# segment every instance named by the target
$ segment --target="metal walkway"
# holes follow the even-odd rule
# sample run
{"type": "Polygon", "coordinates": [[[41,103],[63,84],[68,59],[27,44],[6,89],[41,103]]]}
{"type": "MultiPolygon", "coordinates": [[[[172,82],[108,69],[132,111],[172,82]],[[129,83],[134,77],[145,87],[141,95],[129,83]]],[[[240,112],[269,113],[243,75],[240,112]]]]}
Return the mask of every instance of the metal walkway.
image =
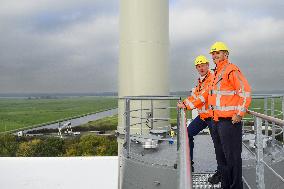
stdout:
{"type": "Polygon", "coordinates": [[[208,182],[208,178],[214,174],[217,166],[214,149],[213,143],[211,138],[209,134],[200,134],[194,137],[194,139],[195,148],[194,149],[194,159],[193,157],[195,171],[192,175],[192,187],[195,189],[216,189],[221,188],[221,184],[215,185],[213,185],[208,182]]]}
{"type": "MultiPolygon", "coordinates": [[[[220,184],[212,186],[207,181],[209,176],[213,174],[216,169],[216,163],[214,149],[212,140],[210,135],[205,135],[201,134],[196,136],[194,140],[195,144],[194,153],[194,165],[195,171],[192,175],[192,184],[193,188],[220,188],[220,184]]],[[[273,171],[277,172],[281,177],[284,177],[284,151],[281,144],[276,142],[274,148],[272,145],[272,141],[268,141],[266,148],[264,148],[264,160],[273,170],[270,170],[268,167],[264,167],[264,180],[266,184],[266,188],[271,189],[280,189],[284,188],[284,184],[279,177],[274,175],[273,171]]],[[[256,181],[256,171],[255,148],[249,147],[249,141],[243,138],[243,150],[242,154],[243,164],[243,171],[244,189],[257,188],[256,181]]]]}
{"type": "MultiPolygon", "coordinates": [[[[208,183],[208,179],[215,171],[217,167],[216,159],[212,140],[209,134],[200,134],[194,137],[195,146],[193,159],[195,172],[191,173],[191,166],[189,154],[185,112],[177,108],[177,126],[170,131],[166,131],[166,135],[163,137],[164,130],[160,130],[162,134],[157,133],[146,136],[142,135],[143,124],[146,123],[146,128],[153,129],[153,125],[161,121],[170,121],[171,119],[167,117],[159,117],[157,112],[161,110],[176,109],[176,107],[155,107],[153,101],[158,100],[179,100],[179,98],[173,97],[157,97],[144,96],[140,97],[124,97],[125,103],[124,119],[125,125],[124,132],[118,133],[118,138],[122,145],[120,157],[120,176],[119,178],[120,188],[125,189],[139,188],[144,189],[154,189],[159,188],[168,189],[177,188],[182,189],[221,188],[220,184],[216,185],[212,185],[208,183]],[[141,106],[131,109],[130,102],[141,101],[141,106]],[[142,101],[150,101],[150,107],[142,106],[142,101]],[[139,125],[138,129],[131,133],[130,128],[136,125],[139,125]],[[171,139],[172,130],[175,130],[176,136],[171,139]],[[143,149],[147,145],[155,147],[152,149],[143,149]],[[130,120],[139,118],[135,122],[130,120]],[[169,144],[170,140],[174,143],[169,144]]],[[[263,114],[249,110],[250,118],[244,119],[243,136],[243,150],[242,155],[244,188],[247,189],[284,189],[284,151],[283,144],[278,141],[276,137],[284,136],[284,122],[282,118],[284,110],[284,98],[281,96],[256,97],[264,99],[263,114]],[[282,101],[282,110],[275,110],[274,103],[275,99],[280,98],[282,101]],[[271,108],[267,109],[269,101],[271,108]],[[270,112],[269,116],[266,115],[270,112]]]]}
{"type": "Polygon", "coordinates": [[[212,176],[215,173],[193,173],[192,176],[192,185],[194,189],[219,189],[221,188],[221,184],[213,185],[208,182],[208,178],[212,176]]]}

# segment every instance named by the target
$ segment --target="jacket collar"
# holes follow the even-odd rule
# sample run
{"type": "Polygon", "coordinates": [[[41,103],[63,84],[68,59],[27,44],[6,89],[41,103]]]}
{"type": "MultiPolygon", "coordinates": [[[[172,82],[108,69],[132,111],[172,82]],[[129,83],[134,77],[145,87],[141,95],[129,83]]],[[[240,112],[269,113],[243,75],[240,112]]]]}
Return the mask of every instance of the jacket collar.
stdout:
{"type": "Polygon", "coordinates": [[[207,79],[210,73],[209,69],[205,76],[198,78],[199,83],[201,83],[205,81],[206,79],[206,77],[207,79]]]}
{"type": "Polygon", "coordinates": [[[224,60],[216,64],[216,71],[220,71],[225,65],[229,64],[229,60],[227,59],[224,60]]]}

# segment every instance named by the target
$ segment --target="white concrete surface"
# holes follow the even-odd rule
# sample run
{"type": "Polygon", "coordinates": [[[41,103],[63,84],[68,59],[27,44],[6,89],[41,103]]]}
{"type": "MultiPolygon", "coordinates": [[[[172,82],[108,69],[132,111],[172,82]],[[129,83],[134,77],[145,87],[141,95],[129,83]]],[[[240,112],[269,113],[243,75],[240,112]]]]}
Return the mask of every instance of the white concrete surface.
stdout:
{"type": "Polygon", "coordinates": [[[35,157],[29,158],[25,157],[21,158],[3,157],[0,160],[0,188],[3,189],[76,189],[117,189],[118,185],[118,157],[54,157],[50,158],[46,157],[35,157]]]}

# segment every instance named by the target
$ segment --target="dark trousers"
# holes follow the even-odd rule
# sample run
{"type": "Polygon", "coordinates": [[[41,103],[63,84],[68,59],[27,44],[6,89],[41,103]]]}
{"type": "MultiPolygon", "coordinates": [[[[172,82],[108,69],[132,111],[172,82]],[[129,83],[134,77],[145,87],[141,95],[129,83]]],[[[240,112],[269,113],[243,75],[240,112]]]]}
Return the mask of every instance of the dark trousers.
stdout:
{"type": "Polygon", "coordinates": [[[211,134],[214,144],[217,162],[221,172],[221,182],[222,188],[227,189],[243,189],[242,178],[242,161],[241,157],[242,147],[242,124],[240,123],[232,124],[231,120],[221,120],[217,122],[212,120],[212,134],[211,134]]]}
{"type": "Polygon", "coordinates": [[[204,129],[208,126],[211,134],[211,120],[205,121],[201,119],[199,115],[188,125],[187,129],[188,131],[189,144],[190,150],[190,157],[192,162],[193,160],[193,156],[194,140],[194,136],[195,136],[204,129]]]}

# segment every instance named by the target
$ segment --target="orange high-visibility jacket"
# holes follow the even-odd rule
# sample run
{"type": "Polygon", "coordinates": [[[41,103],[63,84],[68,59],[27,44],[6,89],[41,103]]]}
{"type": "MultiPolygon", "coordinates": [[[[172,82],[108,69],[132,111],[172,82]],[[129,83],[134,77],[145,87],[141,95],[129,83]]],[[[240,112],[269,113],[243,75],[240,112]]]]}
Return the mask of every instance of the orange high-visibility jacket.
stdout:
{"type": "Polygon", "coordinates": [[[209,86],[208,95],[208,103],[210,110],[210,114],[216,122],[220,117],[227,118],[231,117],[236,114],[242,116],[245,114],[251,102],[251,90],[247,80],[236,65],[228,62],[228,59],[219,63],[216,68],[212,81],[211,85],[209,86]]]}
{"type": "Polygon", "coordinates": [[[203,95],[207,90],[208,92],[208,88],[213,78],[213,75],[209,70],[207,74],[203,80],[198,79],[198,83],[197,85],[192,92],[191,96],[188,96],[183,102],[184,105],[186,106],[187,110],[191,110],[195,108],[197,108],[199,114],[201,119],[203,119],[203,120],[209,117],[210,117],[208,106],[207,99],[204,98],[203,95]]]}

